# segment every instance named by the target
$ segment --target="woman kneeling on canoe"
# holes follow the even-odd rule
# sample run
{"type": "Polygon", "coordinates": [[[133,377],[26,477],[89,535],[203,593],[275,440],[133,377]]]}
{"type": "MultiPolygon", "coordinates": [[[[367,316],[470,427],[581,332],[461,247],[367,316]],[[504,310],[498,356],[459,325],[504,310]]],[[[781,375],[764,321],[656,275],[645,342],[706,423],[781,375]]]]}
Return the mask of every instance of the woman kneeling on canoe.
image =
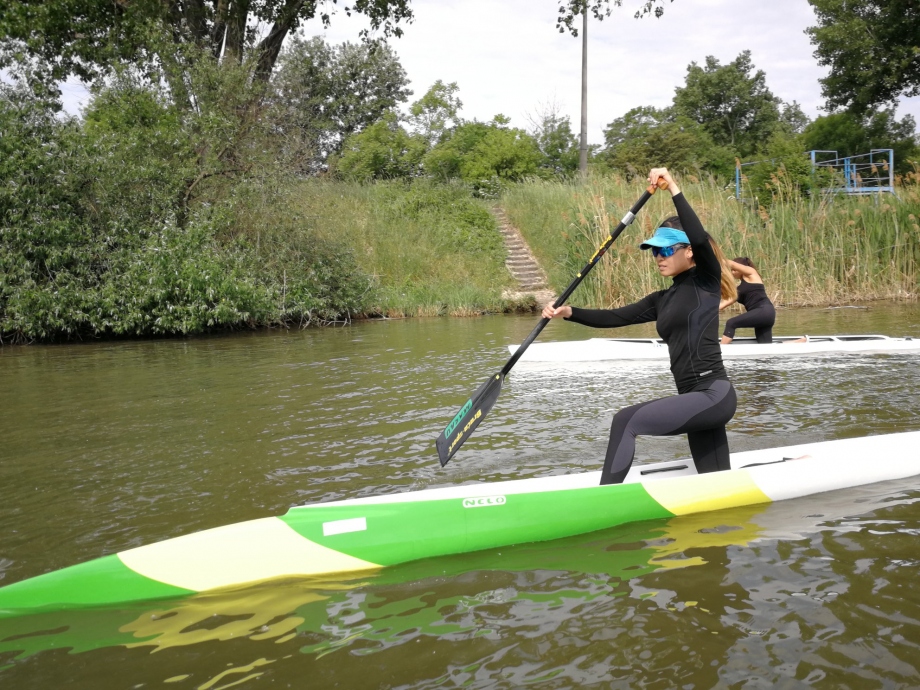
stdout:
{"type": "Polygon", "coordinates": [[[772,330],[776,317],[775,308],[767,295],[762,278],[751,260],[746,257],[738,257],[727,262],[733,278],[741,280],[737,287],[737,299],[730,298],[722,300],[719,307],[720,312],[737,301],[745,307],[745,313],[730,318],[726,323],[721,340],[722,344],[732,343],[737,328],[754,328],[756,343],[767,344],[773,343],[772,330]]]}
{"type": "Polygon", "coordinates": [[[661,275],[674,278],[668,289],[652,293],[635,303],[613,310],[592,310],[562,306],[555,310],[550,303],[541,312],[544,318],[563,318],[591,327],[608,328],[655,321],[658,333],[668,346],[672,371],[679,394],[624,408],[614,416],[600,484],[621,483],[627,475],[634,457],[636,437],[640,435],[665,436],[687,434],[691,453],[698,472],[705,473],[730,469],[726,425],[736,411],[736,394],[723,366],[719,340],[719,299],[735,299],[737,294],[734,281],[721,254],[665,167],[650,170],[648,181],[655,186],[662,177],[668,184],[678,216],[666,219],[650,238],[640,245],[641,249],[651,249],[661,275]]]}

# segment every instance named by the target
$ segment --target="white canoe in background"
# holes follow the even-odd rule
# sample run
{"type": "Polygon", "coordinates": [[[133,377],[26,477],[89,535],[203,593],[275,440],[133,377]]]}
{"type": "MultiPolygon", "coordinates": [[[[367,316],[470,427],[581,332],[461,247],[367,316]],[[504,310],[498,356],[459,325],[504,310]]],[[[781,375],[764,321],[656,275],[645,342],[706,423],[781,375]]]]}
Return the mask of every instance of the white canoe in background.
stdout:
{"type": "MultiPolygon", "coordinates": [[[[804,336],[774,337],[774,343],[761,344],[751,337],[736,338],[730,344],[721,346],[724,358],[749,357],[798,356],[853,353],[885,353],[920,352],[920,337],[892,337],[871,334],[858,335],[808,336],[808,342],[792,342],[804,336]]],[[[593,338],[589,340],[534,343],[524,353],[518,362],[566,363],[617,360],[668,360],[668,348],[661,339],[647,338],[593,338]]],[[[513,354],[520,345],[509,345],[508,349],[513,354]]]]}

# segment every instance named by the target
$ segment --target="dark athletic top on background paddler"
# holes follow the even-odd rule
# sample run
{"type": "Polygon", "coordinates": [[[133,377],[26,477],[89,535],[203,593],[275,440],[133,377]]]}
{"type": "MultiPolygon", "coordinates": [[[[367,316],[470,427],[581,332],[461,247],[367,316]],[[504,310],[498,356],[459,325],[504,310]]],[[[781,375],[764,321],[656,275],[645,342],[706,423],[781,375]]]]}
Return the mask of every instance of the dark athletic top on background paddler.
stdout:
{"type": "Polygon", "coordinates": [[[737,302],[744,306],[748,312],[767,305],[773,307],[767,295],[764,284],[760,283],[750,283],[742,280],[738,286],[738,293],[737,302]]]}
{"type": "Polygon", "coordinates": [[[668,345],[672,372],[679,394],[688,393],[710,384],[714,380],[728,380],[722,359],[719,341],[719,310],[721,282],[721,266],[711,246],[702,224],[681,192],[672,198],[684,231],[690,240],[696,266],[674,277],[672,285],[667,289],[652,293],[632,304],[613,310],[592,310],[572,307],[571,321],[596,328],[608,328],[655,321],[658,334],[668,345]]]}

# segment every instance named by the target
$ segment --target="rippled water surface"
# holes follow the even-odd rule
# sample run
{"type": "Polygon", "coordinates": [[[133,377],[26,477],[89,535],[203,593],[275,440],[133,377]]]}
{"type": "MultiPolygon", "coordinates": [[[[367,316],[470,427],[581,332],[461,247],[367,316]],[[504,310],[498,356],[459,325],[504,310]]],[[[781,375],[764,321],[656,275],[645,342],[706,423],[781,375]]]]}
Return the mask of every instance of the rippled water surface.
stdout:
{"type": "MultiPolygon", "coordinates": [[[[919,477],[768,505],[637,524],[577,538],[407,564],[361,579],[282,582],[234,592],[123,608],[49,613],[0,621],[0,688],[433,688],[602,687],[645,688],[908,688],[920,686],[920,483],[919,477]]],[[[537,322],[535,316],[498,317],[371,322],[337,329],[231,335],[190,340],[102,343],[0,349],[0,386],[5,404],[0,423],[0,586],[146,543],[243,520],[283,514],[290,506],[438,486],[600,469],[610,417],[620,407],[674,392],[665,363],[512,371],[494,410],[446,468],[438,466],[433,440],[470,393],[508,359],[507,344],[520,342],[537,322]]],[[[732,449],[739,450],[920,429],[920,354],[727,361],[740,400],[729,430],[732,449]]],[[[780,311],[777,334],[875,333],[920,336],[920,305],[877,305],[867,308],[780,311]]],[[[686,440],[681,438],[640,439],[637,462],[687,456],[686,440]]],[[[603,333],[565,323],[552,323],[540,340],[593,338],[603,333]]],[[[621,329],[616,335],[653,335],[650,326],[621,329]]]]}

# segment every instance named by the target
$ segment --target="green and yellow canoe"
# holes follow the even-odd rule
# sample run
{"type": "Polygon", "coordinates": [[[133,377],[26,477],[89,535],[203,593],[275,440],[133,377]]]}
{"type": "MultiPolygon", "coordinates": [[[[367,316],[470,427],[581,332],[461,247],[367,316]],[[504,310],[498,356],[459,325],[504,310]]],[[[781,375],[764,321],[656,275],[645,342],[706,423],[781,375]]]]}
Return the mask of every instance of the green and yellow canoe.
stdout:
{"type": "Polygon", "coordinates": [[[283,516],[259,519],[216,528],[128,550],[0,588],[0,616],[13,616],[39,610],[110,605],[239,587],[279,578],[308,577],[369,571],[416,560],[586,534],[627,523],[777,501],[920,474],[920,431],[831,441],[732,454],[732,471],[698,476],[690,460],[634,466],[623,485],[598,486],[600,472],[595,472],[433,489],[294,507],[283,516]]]}

